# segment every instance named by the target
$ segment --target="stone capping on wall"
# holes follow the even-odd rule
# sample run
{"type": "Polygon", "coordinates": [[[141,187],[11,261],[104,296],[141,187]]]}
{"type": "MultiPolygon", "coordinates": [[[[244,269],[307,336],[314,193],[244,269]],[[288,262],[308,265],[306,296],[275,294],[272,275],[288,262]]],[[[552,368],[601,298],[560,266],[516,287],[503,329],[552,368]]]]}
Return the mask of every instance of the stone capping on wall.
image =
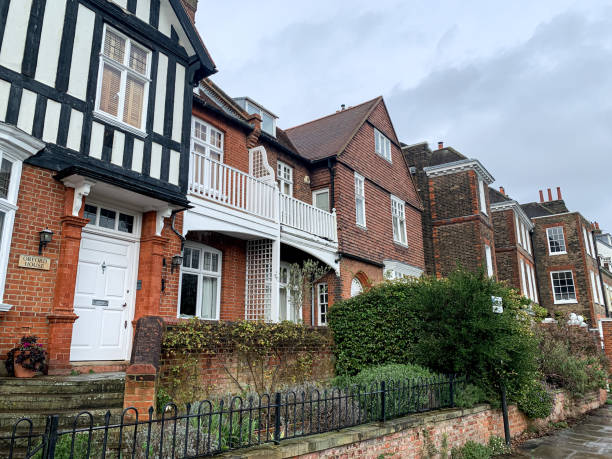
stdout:
{"type": "MultiPolygon", "coordinates": [[[[447,409],[413,415],[388,421],[384,423],[375,422],[322,434],[282,441],[280,445],[265,445],[226,453],[218,457],[238,459],[276,459],[297,457],[305,459],[313,459],[319,457],[375,457],[386,454],[399,454],[401,458],[421,457],[425,444],[423,430],[429,431],[429,441],[439,449],[442,436],[446,433],[448,442],[448,450],[456,446],[461,446],[469,440],[486,443],[491,435],[503,436],[503,424],[501,411],[492,409],[489,405],[483,404],[470,409],[447,409]]],[[[603,405],[607,397],[606,390],[600,390],[599,395],[595,392],[586,396],[580,405],[566,403],[566,395],[560,391],[556,391],[553,412],[545,421],[555,422],[588,412],[603,405]]],[[[514,406],[509,406],[509,413],[512,435],[516,436],[525,431],[528,425],[528,419],[514,406]]]]}

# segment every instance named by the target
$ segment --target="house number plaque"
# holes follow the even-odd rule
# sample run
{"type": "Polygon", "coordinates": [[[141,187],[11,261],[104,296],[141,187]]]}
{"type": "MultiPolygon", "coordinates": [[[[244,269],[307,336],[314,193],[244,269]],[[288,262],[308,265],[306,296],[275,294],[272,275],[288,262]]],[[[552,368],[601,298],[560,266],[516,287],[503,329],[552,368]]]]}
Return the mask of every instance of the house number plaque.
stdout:
{"type": "Polygon", "coordinates": [[[50,270],[50,258],[40,256],[20,255],[18,265],[20,267],[33,269],[44,270],[50,270]]]}

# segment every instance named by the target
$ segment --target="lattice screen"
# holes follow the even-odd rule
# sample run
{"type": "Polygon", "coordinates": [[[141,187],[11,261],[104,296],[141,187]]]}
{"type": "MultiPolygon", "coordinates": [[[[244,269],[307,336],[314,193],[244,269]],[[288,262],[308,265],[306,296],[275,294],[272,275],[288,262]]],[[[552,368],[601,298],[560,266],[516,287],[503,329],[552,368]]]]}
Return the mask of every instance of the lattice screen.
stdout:
{"type": "Polygon", "coordinates": [[[272,265],[273,243],[270,239],[262,239],[260,240],[252,240],[247,242],[246,279],[246,320],[262,320],[271,321],[272,279],[272,265]]]}
{"type": "Polygon", "coordinates": [[[275,176],[274,171],[269,164],[267,158],[267,153],[263,147],[259,146],[249,150],[249,160],[250,174],[264,182],[269,182],[273,183],[275,180],[275,176]]]}

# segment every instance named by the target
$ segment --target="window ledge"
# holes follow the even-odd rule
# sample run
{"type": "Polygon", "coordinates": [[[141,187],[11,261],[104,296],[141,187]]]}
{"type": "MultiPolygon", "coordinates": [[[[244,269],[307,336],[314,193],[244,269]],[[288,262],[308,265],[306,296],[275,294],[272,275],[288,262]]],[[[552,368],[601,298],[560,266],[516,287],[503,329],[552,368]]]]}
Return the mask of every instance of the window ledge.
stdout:
{"type": "Polygon", "coordinates": [[[558,301],[556,300],[555,299],[554,304],[576,304],[579,302],[576,300],[560,300],[558,301]]]}
{"type": "Polygon", "coordinates": [[[13,305],[2,303],[0,303],[0,312],[8,312],[11,308],[12,310],[13,305]]]}
{"type": "Polygon", "coordinates": [[[134,127],[128,124],[118,120],[96,109],[93,113],[94,118],[117,127],[123,130],[142,138],[147,138],[147,133],[140,129],[134,127]]]}
{"type": "Polygon", "coordinates": [[[399,241],[395,240],[394,239],[394,244],[395,244],[403,248],[407,248],[410,246],[406,243],[403,243],[399,241]]]}
{"type": "Polygon", "coordinates": [[[558,252],[550,253],[549,251],[549,254],[550,256],[565,255],[567,254],[567,251],[561,251],[563,252],[558,252]]]}
{"type": "Polygon", "coordinates": [[[357,228],[358,228],[365,231],[367,230],[367,226],[359,224],[360,223],[356,223],[357,228]]]}

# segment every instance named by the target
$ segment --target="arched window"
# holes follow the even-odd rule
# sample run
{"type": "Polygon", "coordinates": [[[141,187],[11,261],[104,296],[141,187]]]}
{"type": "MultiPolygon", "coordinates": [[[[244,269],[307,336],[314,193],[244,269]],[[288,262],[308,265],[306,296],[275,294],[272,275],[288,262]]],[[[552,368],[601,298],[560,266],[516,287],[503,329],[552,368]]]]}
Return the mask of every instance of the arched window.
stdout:
{"type": "Polygon", "coordinates": [[[361,281],[356,277],[354,277],[351,282],[350,296],[353,297],[358,295],[363,292],[363,287],[361,281]]]}

